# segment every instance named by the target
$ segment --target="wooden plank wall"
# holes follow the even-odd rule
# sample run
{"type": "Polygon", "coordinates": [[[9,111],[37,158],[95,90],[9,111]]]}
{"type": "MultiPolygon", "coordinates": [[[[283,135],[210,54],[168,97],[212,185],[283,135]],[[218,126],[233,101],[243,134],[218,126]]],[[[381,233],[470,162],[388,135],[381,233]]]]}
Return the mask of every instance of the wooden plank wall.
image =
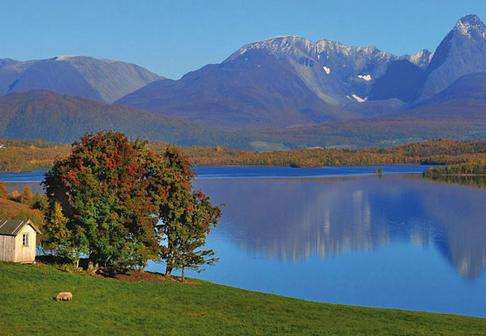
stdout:
{"type": "Polygon", "coordinates": [[[0,260],[3,261],[11,261],[9,262],[15,261],[15,237],[11,236],[0,235],[0,260]]]}

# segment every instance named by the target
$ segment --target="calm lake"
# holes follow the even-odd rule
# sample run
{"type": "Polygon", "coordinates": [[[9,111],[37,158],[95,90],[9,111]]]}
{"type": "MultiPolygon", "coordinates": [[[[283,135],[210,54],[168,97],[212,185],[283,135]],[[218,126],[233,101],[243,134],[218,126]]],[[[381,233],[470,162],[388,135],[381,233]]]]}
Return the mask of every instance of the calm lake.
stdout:
{"type": "MultiPolygon", "coordinates": [[[[224,204],[222,221],[208,239],[209,246],[215,249],[220,259],[219,263],[191,276],[236,287],[317,301],[369,306],[386,307],[486,316],[486,189],[430,181],[422,178],[420,174],[426,167],[412,166],[384,166],[384,177],[374,175],[375,167],[349,167],[308,169],[245,167],[199,167],[195,187],[208,193],[217,204],[224,204]]],[[[0,174],[0,180],[10,182],[9,188],[21,188],[25,182],[37,188],[42,172],[16,174],[0,174]]],[[[164,265],[151,263],[148,268],[152,271],[163,271],[164,265]]]]}

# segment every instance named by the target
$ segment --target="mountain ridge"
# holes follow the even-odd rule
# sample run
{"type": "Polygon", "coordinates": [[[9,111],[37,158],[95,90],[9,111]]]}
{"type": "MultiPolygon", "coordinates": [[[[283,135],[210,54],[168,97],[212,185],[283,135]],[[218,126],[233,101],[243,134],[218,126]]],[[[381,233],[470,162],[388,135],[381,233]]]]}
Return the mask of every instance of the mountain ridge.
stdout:
{"type": "Polygon", "coordinates": [[[46,59],[22,61],[18,61],[11,59],[0,60],[0,91],[3,95],[15,92],[22,92],[34,90],[49,90],[64,94],[102,101],[111,103],[125,95],[155,80],[163,78],[137,65],[120,61],[105,59],[101,59],[85,56],[69,56],[65,55],[46,59]]]}
{"type": "Polygon", "coordinates": [[[486,30],[486,26],[477,15],[467,15],[457,21],[455,25],[438,46],[427,69],[427,77],[424,83],[423,90],[420,100],[426,99],[443,90],[449,85],[460,77],[469,73],[486,71],[486,30]]]}

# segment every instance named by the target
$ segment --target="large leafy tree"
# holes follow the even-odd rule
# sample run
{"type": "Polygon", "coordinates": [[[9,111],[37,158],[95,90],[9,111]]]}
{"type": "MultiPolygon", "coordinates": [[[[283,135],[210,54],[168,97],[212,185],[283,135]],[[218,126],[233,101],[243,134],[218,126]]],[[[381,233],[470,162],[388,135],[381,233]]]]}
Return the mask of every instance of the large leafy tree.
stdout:
{"type": "Polygon", "coordinates": [[[166,275],[170,275],[174,269],[182,269],[183,272],[185,268],[197,269],[206,264],[211,264],[215,262],[214,251],[203,248],[207,235],[216,224],[220,216],[220,209],[212,205],[209,199],[203,192],[192,192],[191,182],[194,176],[189,163],[180,150],[175,147],[169,146],[164,151],[160,157],[151,157],[150,164],[150,169],[153,174],[150,189],[154,199],[159,220],[157,227],[157,232],[161,242],[159,253],[160,258],[166,262],[166,275]]]}
{"type": "Polygon", "coordinates": [[[118,272],[145,265],[149,259],[162,259],[167,263],[167,275],[175,268],[196,268],[215,261],[213,250],[203,250],[206,236],[219,218],[219,208],[212,206],[207,196],[202,193],[193,193],[192,188],[193,173],[189,163],[176,147],[168,147],[160,155],[149,150],[146,143],[139,141],[131,142],[123,134],[112,132],[102,132],[92,135],[87,135],[73,145],[72,153],[67,159],[56,162],[52,169],[46,174],[45,185],[50,206],[47,214],[46,247],[68,258],[75,259],[84,254],[88,255],[91,262],[111,272],[118,272]]]}
{"type": "Polygon", "coordinates": [[[122,133],[108,132],[101,132],[83,137],[80,142],[74,144],[71,155],[65,160],[58,161],[46,175],[44,183],[51,206],[47,217],[52,220],[56,214],[55,203],[59,203],[67,220],[66,228],[70,233],[72,243],[78,250],[88,254],[91,261],[111,272],[122,271],[135,266],[143,266],[147,260],[157,255],[158,243],[154,228],[157,219],[154,215],[154,204],[148,190],[151,172],[147,169],[146,158],[151,154],[144,142],[136,141],[131,143],[122,133]]]}
{"type": "Polygon", "coordinates": [[[173,147],[169,147],[164,151],[162,160],[152,160],[153,168],[155,175],[152,186],[152,192],[156,201],[157,213],[159,220],[157,229],[161,244],[159,251],[160,258],[166,262],[166,275],[170,275],[175,267],[175,261],[176,257],[179,252],[179,246],[178,242],[186,224],[185,218],[191,209],[191,181],[194,176],[189,163],[177,148],[173,147]]]}

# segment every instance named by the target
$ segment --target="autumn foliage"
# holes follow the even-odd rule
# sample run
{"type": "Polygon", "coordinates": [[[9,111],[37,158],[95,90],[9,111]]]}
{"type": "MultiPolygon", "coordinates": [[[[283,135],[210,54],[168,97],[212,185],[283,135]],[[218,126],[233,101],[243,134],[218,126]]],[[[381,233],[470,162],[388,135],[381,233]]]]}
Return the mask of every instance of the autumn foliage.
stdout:
{"type": "MultiPolygon", "coordinates": [[[[76,262],[83,255],[87,255],[90,261],[105,271],[115,273],[145,266],[148,260],[163,259],[169,264],[179,268],[179,263],[174,261],[180,253],[172,250],[181,248],[177,242],[186,234],[185,232],[191,224],[185,217],[197,217],[200,211],[212,214],[198,223],[205,228],[198,233],[203,241],[210,228],[216,224],[219,213],[210,203],[204,204],[204,208],[194,201],[191,182],[193,176],[189,163],[176,148],[167,148],[163,153],[158,154],[148,148],[147,143],[142,141],[129,141],[122,133],[108,132],[101,132],[96,134],[84,136],[81,140],[73,145],[72,153],[66,159],[57,161],[47,174],[44,183],[50,203],[47,214],[46,247],[55,252],[76,262]],[[174,228],[174,222],[180,225],[174,228]]],[[[184,267],[199,266],[193,263],[184,267]]],[[[193,244],[194,248],[202,248],[193,244]]]]}
{"type": "MultiPolygon", "coordinates": [[[[305,167],[339,166],[346,165],[395,164],[418,164],[422,163],[457,164],[472,162],[486,158],[486,141],[459,141],[442,139],[384,148],[347,149],[339,148],[304,148],[282,151],[258,152],[219,147],[187,147],[182,149],[183,154],[194,164],[199,165],[259,165],[305,167]]],[[[63,159],[69,156],[72,147],[65,145],[58,145],[39,142],[25,142],[11,141],[6,143],[8,148],[0,150],[0,171],[20,171],[49,168],[56,160],[63,159]]],[[[168,146],[166,143],[153,142],[148,144],[149,148],[162,155],[168,146]]]]}

